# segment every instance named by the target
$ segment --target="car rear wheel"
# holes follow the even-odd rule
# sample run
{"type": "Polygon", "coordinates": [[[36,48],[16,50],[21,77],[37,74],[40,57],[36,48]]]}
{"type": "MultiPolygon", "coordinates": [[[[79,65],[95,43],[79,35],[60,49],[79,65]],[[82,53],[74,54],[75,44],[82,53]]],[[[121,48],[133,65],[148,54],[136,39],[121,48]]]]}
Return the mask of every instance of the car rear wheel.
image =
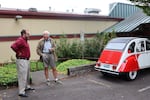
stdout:
{"type": "Polygon", "coordinates": [[[125,77],[129,80],[135,80],[137,76],[138,72],[136,71],[131,71],[126,74],[127,77],[125,77]]]}

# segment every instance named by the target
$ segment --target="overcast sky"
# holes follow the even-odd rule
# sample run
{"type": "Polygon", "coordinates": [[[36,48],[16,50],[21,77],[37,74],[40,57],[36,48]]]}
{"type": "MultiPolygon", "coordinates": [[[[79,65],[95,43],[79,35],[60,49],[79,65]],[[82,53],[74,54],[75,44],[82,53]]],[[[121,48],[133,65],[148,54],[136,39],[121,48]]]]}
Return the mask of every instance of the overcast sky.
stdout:
{"type": "Polygon", "coordinates": [[[97,8],[101,10],[100,14],[105,15],[107,15],[109,11],[109,4],[114,2],[118,2],[131,3],[127,0],[0,0],[1,7],[4,8],[12,8],[27,9],[32,7],[33,8],[37,8],[37,10],[49,10],[49,8],[50,6],[52,11],[57,11],[66,12],[67,10],[71,11],[73,8],[75,13],[83,13],[85,8],[97,8]]]}

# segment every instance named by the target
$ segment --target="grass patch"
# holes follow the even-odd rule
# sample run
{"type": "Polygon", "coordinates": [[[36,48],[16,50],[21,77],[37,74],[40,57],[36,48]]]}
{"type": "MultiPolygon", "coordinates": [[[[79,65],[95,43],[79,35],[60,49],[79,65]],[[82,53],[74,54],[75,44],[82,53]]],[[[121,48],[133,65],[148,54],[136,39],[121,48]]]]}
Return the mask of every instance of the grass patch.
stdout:
{"type": "Polygon", "coordinates": [[[96,61],[92,61],[84,59],[71,59],[73,60],[68,60],[61,63],[57,66],[58,73],[59,72],[60,72],[64,74],[67,74],[67,68],[71,68],[76,67],[81,65],[90,64],[94,63],[96,61]]]}

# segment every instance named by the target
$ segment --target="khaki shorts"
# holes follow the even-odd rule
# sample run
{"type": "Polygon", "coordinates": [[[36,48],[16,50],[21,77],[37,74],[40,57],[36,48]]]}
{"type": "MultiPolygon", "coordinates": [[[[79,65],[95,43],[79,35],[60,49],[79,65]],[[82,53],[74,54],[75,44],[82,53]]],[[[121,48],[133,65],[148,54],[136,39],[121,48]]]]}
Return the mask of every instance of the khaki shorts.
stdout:
{"type": "Polygon", "coordinates": [[[48,66],[52,67],[56,67],[54,56],[53,54],[43,54],[42,59],[43,59],[43,63],[44,67],[50,67],[48,66]]]}

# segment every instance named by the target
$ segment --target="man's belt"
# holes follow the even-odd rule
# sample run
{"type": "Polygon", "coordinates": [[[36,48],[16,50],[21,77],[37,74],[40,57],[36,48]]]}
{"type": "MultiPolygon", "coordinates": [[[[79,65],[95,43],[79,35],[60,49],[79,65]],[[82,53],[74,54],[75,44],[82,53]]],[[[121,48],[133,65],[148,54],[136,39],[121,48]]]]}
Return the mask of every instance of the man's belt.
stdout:
{"type": "Polygon", "coordinates": [[[20,59],[29,60],[29,58],[21,57],[17,57],[17,59],[20,59]]]}
{"type": "Polygon", "coordinates": [[[52,52],[43,52],[43,54],[52,54],[52,52]]]}

